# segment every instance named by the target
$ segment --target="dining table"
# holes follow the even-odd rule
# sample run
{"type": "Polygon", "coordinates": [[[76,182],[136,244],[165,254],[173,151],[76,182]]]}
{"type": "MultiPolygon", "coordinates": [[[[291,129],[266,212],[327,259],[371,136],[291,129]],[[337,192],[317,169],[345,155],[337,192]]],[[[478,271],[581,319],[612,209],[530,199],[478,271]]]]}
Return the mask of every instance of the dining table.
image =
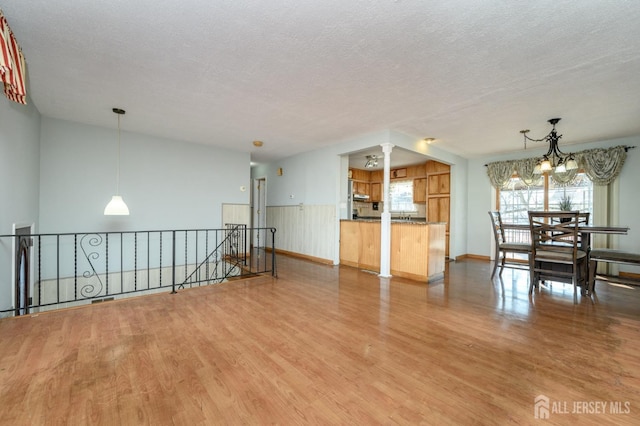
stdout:
{"type": "MultiPolygon", "coordinates": [[[[585,224],[578,224],[578,230],[581,234],[583,248],[588,251],[590,248],[591,234],[627,235],[630,228],[627,226],[592,225],[585,224]]],[[[503,223],[504,230],[530,231],[530,224],[523,224],[503,223]]]]}
{"type": "MultiPolygon", "coordinates": [[[[625,235],[627,235],[630,229],[628,226],[593,225],[583,224],[578,224],[578,231],[581,235],[581,249],[585,251],[588,254],[591,248],[591,234],[625,235]]],[[[503,223],[504,230],[511,230],[523,232],[524,231],[530,231],[530,224],[525,224],[503,223]]],[[[590,265],[589,267],[590,262],[587,262],[587,275],[592,271],[589,271],[590,265]]]]}

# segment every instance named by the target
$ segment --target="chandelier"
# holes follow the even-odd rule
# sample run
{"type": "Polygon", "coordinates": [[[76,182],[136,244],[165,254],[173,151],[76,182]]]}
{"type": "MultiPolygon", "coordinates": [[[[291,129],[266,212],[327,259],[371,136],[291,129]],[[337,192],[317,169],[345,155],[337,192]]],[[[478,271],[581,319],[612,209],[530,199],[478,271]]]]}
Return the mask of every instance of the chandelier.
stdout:
{"type": "Polygon", "coordinates": [[[524,137],[524,144],[525,150],[527,141],[537,142],[541,142],[545,141],[549,143],[549,148],[546,154],[538,160],[534,170],[534,174],[539,174],[553,170],[557,173],[563,173],[570,170],[578,169],[578,165],[572,153],[566,154],[559,149],[558,143],[562,136],[557,134],[555,126],[561,119],[559,118],[553,118],[548,121],[553,127],[549,134],[540,139],[534,139],[527,136],[527,133],[531,130],[521,130],[520,132],[524,137]]]}
{"type": "Polygon", "coordinates": [[[378,164],[377,155],[366,155],[367,161],[364,166],[366,168],[372,168],[377,166],[378,164]]]}

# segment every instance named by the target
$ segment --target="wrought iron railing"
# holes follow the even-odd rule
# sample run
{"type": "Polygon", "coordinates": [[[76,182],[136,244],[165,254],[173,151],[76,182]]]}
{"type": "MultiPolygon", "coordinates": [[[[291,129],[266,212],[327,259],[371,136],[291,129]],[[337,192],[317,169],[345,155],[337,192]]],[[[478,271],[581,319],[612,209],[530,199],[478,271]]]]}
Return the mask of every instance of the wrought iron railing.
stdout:
{"type": "Polygon", "coordinates": [[[14,257],[15,271],[0,271],[0,288],[3,296],[10,293],[6,289],[11,289],[11,300],[0,300],[0,317],[11,313],[18,315],[90,303],[139,294],[167,291],[175,292],[179,289],[219,283],[234,279],[269,273],[276,277],[275,246],[275,228],[250,228],[245,225],[226,224],[224,229],[200,229],[16,235],[0,235],[0,251],[14,257]],[[29,257],[20,259],[14,248],[25,246],[25,240],[29,248],[29,257]],[[265,246],[254,246],[251,241],[260,241],[265,246]]]}
{"type": "Polygon", "coordinates": [[[275,277],[276,273],[274,249],[275,228],[249,228],[245,225],[240,224],[226,224],[226,238],[217,245],[178,286],[178,288],[197,286],[203,283],[216,283],[228,280],[233,277],[259,274],[255,271],[270,271],[275,277]],[[250,252],[247,243],[252,236],[258,241],[271,241],[272,246],[269,254],[263,246],[256,245],[250,252]],[[267,235],[267,230],[272,235],[267,235]]]}

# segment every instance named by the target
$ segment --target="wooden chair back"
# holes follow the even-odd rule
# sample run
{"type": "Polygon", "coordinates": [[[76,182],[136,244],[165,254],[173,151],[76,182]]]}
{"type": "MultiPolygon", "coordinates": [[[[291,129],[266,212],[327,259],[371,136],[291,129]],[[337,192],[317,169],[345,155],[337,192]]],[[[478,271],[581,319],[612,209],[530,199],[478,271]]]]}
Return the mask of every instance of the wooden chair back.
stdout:
{"type": "Polygon", "coordinates": [[[548,256],[553,257],[562,258],[564,262],[573,263],[577,256],[577,252],[580,247],[580,234],[578,230],[580,218],[580,213],[577,211],[565,212],[567,211],[552,211],[546,212],[528,211],[532,246],[532,252],[535,258],[536,252],[545,252],[548,256]],[[554,252],[558,256],[553,256],[554,252]]]}
{"type": "Polygon", "coordinates": [[[586,292],[588,283],[587,258],[587,253],[581,249],[581,236],[579,229],[580,213],[576,211],[559,211],[543,212],[531,211],[528,212],[532,245],[532,253],[530,257],[530,292],[537,286],[539,281],[557,281],[570,283],[574,284],[574,302],[577,302],[577,288],[582,286],[582,292],[586,292]]]}
{"type": "Polygon", "coordinates": [[[501,217],[500,211],[488,211],[489,215],[491,219],[493,231],[495,242],[497,246],[506,242],[503,224],[501,217]]]}

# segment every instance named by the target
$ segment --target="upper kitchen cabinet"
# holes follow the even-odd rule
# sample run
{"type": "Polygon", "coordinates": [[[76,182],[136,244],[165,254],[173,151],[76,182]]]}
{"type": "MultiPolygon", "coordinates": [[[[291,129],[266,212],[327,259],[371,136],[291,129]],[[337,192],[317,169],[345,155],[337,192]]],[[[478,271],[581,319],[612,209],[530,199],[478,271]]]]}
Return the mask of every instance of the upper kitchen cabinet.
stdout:
{"type": "Polygon", "coordinates": [[[371,182],[382,182],[384,177],[384,171],[382,170],[376,170],[371,172],[370,177],[371,182]]]}
{"type": "Polygon", "coordinates": [[[407,168],[397,168],[399,169],[394,169],[390,171],[391,173],[391,179],[395,179],[406,178],[407,176],[407,168]]]}
{"type": "Polygon", "coordinates": [[[450,175],[448,171],[446,174],[429,174],[428,179],[428,191],[430,195],[441,195],[450,194],[450,175]]]}
{"type": "Polygon", "coordinates": [[[363,170],[354,168],[350,168],[352,169],[349,169],[350,174],[350,178],[355,181],[359,181],[368,182],[370,181],[370,172],[367,170],[363,170]]]}
{"type": "Polygon", "coordinates": [[[380,202],[384,201],[383,199],[382,182],[371,182],[370,185],[370,198],[372,202],[380,202]]]}
{"type": "Polygon", "coordinates": [[[353,182],[353,190],[354,194],[370,196],[370,183],[369,185],[370,177],[370,173],[369,171],[352,168],[349,171],[349,175],[353,182]]]}
{"type": "Polygon", "coordinates": [[[423,177],[421,178],[417,178],[413,179],[413,203],[425,203],[427,198],[427,179],[423,177]]]}
{"type": "Polygon", "coordinates": [[[355,194],[364,195],[370,196],[370,184],[365,182],[358,181],[354,181],[353,184],[353,190],[355,194]]]}

